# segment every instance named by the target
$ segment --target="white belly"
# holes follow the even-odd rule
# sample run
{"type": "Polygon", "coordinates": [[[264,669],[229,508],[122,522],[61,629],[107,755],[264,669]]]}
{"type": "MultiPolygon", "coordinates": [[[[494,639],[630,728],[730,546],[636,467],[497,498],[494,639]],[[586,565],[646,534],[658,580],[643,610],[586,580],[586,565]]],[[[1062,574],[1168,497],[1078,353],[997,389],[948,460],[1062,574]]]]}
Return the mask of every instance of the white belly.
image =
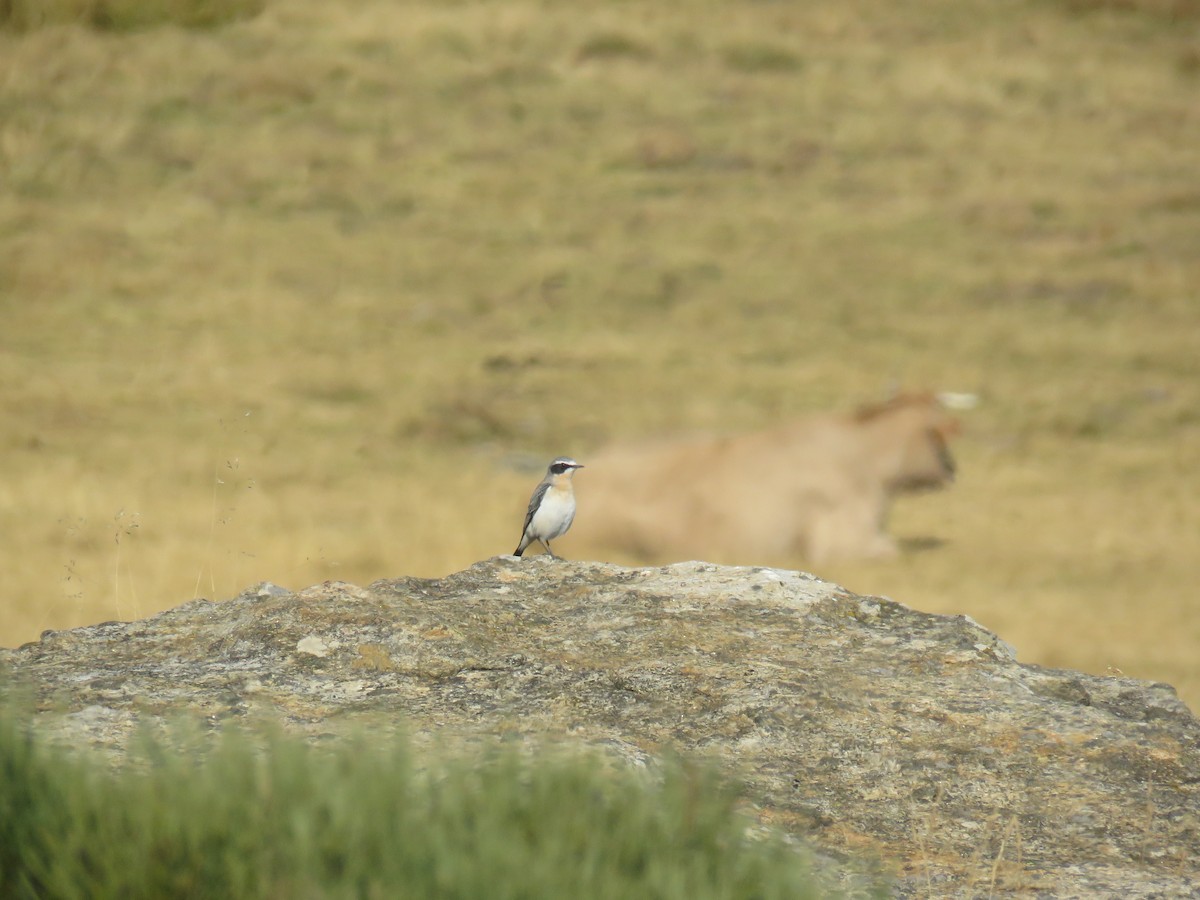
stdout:
{"type": "Polygon", "coordinates": [[[553,490],[546,493],[530,524],[531,536],[545,540],[552,540],[564,534],[571,526],[575,513],[576,505],[573,495],[553,490]]]}

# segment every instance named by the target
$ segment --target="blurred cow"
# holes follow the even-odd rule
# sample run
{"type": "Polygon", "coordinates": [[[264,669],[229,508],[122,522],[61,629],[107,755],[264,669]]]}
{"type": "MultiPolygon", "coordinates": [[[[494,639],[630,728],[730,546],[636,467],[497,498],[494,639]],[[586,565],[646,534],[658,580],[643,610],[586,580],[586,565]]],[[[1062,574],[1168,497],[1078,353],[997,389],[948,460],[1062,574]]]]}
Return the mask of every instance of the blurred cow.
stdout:
{"type": "Polygon", "coordinates": [[[933,393],[903,394],[847,415],[819,415],[767,431],[729,437],[671,441],[613,448],[590,457],[587,490],[581,493],[577,538],[596,550],[610,549],[643,562],[695,559],[738,564],[780,564],[800,557],[811,562],[894,555],[898,548],[885,531],[889,507],[896,494],[939,488],[954,480],[955,465],[947,443],[961,428],[933,393]]]}

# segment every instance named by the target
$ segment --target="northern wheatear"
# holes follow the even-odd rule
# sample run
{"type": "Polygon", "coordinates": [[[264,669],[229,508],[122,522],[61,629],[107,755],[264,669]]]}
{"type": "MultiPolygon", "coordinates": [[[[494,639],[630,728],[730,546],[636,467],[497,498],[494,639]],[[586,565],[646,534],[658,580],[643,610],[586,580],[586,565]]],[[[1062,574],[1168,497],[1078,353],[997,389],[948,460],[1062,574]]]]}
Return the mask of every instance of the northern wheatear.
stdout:
{"type": "Polygon", "coordinates": [[[528,546],[536,540],[544,545],[549,555],[554,556],[549,542],[566,533],[573,521],[576,509],[572,481],[575,470],[584,467],[569,457],[558,457],[552,461],[543,480],[539,483],[532,495],[524,522],[522,534],[514,555],[520,557],[528,546]]]}

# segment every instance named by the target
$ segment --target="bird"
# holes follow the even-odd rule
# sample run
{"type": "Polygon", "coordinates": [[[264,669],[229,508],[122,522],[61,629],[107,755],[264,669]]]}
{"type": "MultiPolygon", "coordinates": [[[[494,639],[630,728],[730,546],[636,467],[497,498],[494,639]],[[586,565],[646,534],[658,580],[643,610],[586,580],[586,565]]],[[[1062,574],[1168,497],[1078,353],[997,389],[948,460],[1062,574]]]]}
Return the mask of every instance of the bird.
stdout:
{"type": "Polygon", "coordinates": [[[575,470],[585,467],[571,458],[562,456],[554,459],[549,465],[545,476],[535,489],[530,500],[519,543],[513,555],[519,557],[534,540],[540,542],[551,556],[557,558],[550,547],[550,541],[566,533],[571,526],[576,512],[576,504],[572,482],[575,470]]]}

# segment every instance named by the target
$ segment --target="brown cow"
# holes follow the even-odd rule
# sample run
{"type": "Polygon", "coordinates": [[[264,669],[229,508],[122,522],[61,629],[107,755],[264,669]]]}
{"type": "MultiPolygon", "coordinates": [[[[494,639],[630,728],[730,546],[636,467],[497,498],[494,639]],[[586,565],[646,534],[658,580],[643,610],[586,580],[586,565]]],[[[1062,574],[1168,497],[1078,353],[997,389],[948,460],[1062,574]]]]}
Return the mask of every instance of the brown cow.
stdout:
{"type": "Polygon", "coordinates": [[[903,394],[848,415],[821,415],[766,431],[731,437],[672,441],[614,448],[590,458],[587,491],[581,493],[577,537],[598,553],[606,548],[643,562],[695,559],[738,564],[785,564],[798,558],[820,563],[831,559],[895,555],[897,547],[884,530],[890,504],[897,493],[939,488],[953,480],[955,466],[947,445],[960,426],[933,394],[903,394]]]}

